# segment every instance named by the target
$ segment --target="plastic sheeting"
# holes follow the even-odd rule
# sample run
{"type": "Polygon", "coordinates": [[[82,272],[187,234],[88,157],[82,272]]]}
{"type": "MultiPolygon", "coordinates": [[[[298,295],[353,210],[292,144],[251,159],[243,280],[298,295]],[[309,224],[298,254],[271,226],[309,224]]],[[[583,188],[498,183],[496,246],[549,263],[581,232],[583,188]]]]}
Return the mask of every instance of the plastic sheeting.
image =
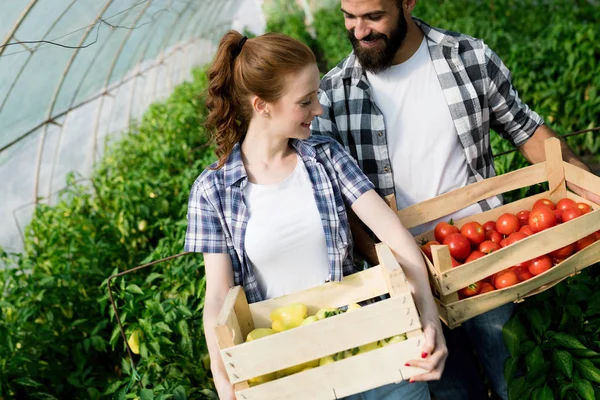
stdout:
{"type": "Polygon", "coordinates": [[[209,62],[223,33],[232,27],[241,30],[246,26],[259,34],[264,27],[264,19],[260,10],[259,0],[2,0],[0,4],[0,122],[0,246],[9,251],[22,251],[22,231],[31,218],[36,203],[52,201],[53,195],[65,186],[65,175],[73,170],[87,178],[102,153],[106,137],[126,130],[130,122],[140,117],[150,103],[168,96],[175,85],[190,77],[192,68],[209,62]]]}

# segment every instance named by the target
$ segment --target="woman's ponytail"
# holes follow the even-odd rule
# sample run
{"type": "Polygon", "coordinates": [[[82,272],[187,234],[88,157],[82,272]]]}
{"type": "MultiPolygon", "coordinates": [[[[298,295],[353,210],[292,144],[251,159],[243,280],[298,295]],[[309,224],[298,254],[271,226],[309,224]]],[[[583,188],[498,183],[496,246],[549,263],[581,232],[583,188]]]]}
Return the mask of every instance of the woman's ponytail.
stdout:
{"type": "Polygon", "coordinates": [[[225,34],[218,47],[214,61],[208,72],[208,89],[206,99],[206,106],[209,112],[206,120],[205,125],[213,134],[216,147],[216,153],[219,158],[218,169],[223,166],[235,143],[241,140],[247,128],[247,123],[241,122],[247,118],[239,119],[240,106],[237,99],[234,64],[236,57],[239,55],[243,38],[241,34],[233,30],[225,34]]]}

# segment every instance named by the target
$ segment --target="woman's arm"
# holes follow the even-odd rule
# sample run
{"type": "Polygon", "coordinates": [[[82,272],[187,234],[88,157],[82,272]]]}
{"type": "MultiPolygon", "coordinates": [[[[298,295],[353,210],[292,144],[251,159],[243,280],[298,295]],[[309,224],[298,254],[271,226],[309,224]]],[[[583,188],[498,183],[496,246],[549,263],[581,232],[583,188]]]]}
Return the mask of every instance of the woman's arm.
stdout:
{"type": "Polygon", "coordinates": [[[412,381],[423,381],[440,379],[447,355],[447,351],[439,317],[439,313],[431,292],[427,271],[423,258],[413,237],[404,227],[397,216],[385,203],[374,190],[370,190],[358,198],[352,205],[352,209],[357,215],[383,242],[389,246],[403,269],[411,286],[416,305],[421,313],[421,318],[426,339],[423,349],[423,360],[415,360],[410,362],[411,366],[423,368],[431,372],[413,378],[412,381]]]}
{"type": "Polygon", "coordinates": [[[233,285],[233,271],[230,257],[228,254],[216,253],[204,253],[205,270],[206,278],[206,289],[203,319],[205,336],[210,357],[211,363],[211,369],[214,381],[220,400],[235,400],[233,387],[228,378],[220,353],[217,342],[215,330],[216,320],[229,290],[233,285]]]}

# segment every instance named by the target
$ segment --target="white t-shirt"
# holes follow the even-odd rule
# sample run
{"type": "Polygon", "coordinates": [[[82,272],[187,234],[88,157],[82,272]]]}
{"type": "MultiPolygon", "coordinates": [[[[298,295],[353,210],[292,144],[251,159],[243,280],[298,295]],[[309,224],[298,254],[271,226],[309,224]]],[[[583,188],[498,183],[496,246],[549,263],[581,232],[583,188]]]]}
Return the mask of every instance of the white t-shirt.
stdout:
{"type": "MultiPolygon", "coordinates": [[[[408,60],[377,74],[367,73],[373,100],[383,114],[387,133],[387,142],[393,174],[397,207],[401,209],[467,185],[468,179],[468,164],[432,61],[425,37],[417,52],[408,60]]],[[[410,230],[415,235],[432,229],[440,220],[459,219],[483,211],[477,203],[451,215],[410,230]]]]}
{"type": "Polygon", "coordinates": [[[266,300],[322,284],[326,281],[329,275],[329,262],[325,234],[314,196],[311,180],[302,160],[298,155],[297,165],[292,174],[282,182],[270,185],[261,185],[248,182],[244,189],[244,194],[249,216],[245,238],[245,250],[255,271],[260,290],[266,300]]]}

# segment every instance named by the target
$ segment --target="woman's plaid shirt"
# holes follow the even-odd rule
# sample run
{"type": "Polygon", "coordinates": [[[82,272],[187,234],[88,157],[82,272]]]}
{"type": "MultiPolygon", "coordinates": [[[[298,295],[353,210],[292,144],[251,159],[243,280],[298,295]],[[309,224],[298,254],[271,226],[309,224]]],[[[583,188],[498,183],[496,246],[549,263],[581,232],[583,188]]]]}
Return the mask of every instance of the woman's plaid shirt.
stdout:
{"type": "MultiPolygon", "coordinates": [[[[226,253],[230,255],[233,268],[234,285],[243,285],[249,303],[263,300],[252,266],[247,256],[244,245],[247,224],[249,216],[243,194],[243,190],[248,180],[241,156],[240,145],[236,144],[225,165],[219,170],[206,169],[194,183],[190,193],[188,209],[188,226],[185,241],[185,251],[209,253],[226,253]]],[[[338,143],[328,137],[316,136],[305,141],[295,140],[290,141],[304,163],[313,187],[314,196],[323,225],[327,245],[330,268],[329,280],[340,281],[342,277],[356,272],[352,257],[352,240],[345,205],[349,206],[363,194],[369,190],[373,189],[373,185],[359,168],[355,160],[346,153],[338,143]]]]}
{"type": "MultiPolygon", "coordinates": [[[[511,74],[497,55],[480,40],[462,34],[436,29],[415,18],[415,22],[425,34],[430,54],[469,166],[469,184],[495,175],[495,171],[490,143],[490,127],[515,146],[523,145],[543,122],[542,118],[521,101],[511,82],[511,74]]],[[[319,98],[325,112],[312,123],[313,134],[330,136],[342,144],[345,148],[358,162],[381,196],[386,196],[394,193],[394,184],[383,116],[370,96],[370,87],[366,76],[356,57],[352,53],[322,79],[319,98]]],[[[502,205],[502,198],[498,196],[479,202],[484,210],[502,205]]],[[[421,132],[410,132],[417,135],[421,132]]]]}

